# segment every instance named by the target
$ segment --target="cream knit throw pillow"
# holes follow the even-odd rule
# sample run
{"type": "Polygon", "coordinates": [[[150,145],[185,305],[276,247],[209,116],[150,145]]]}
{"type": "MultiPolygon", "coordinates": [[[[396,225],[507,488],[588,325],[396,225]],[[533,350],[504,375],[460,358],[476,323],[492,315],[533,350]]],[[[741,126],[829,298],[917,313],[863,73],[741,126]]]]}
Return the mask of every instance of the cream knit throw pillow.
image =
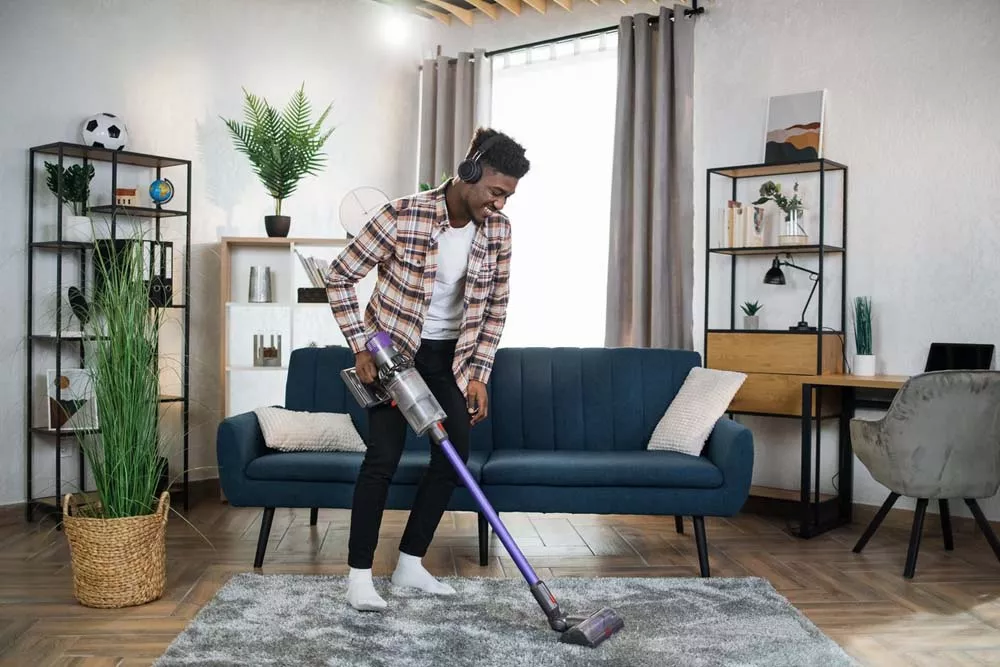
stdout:
{"type": "Polygon", "coordinates": [[[675,451],[697,456],[701,453],[718,419],[724,414],[735,395],[747,377],[745,373],[693,367],[690,371],[678,393],[665,412],[655,429],[647,446],[647,450],[660,450],[675,451]]]}
{"type": "Polygon", "coordinates": [[[366,446],[348,414],[321,412],[293,411],[277,407],[262,407],[255,410],[267,447],[283,451],[334,451],[365,452],[366,446]]]}

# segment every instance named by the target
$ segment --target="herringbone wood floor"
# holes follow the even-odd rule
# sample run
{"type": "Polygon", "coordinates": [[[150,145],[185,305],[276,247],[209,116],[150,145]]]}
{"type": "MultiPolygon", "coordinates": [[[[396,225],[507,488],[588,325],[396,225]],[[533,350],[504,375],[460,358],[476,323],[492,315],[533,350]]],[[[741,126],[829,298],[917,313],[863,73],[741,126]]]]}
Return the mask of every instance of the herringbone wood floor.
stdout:
{"type": "MultiPolygon", "coordinates": [[[[706,520],[713,576],[763,576],[848,652],[867,665],[1000,665],[1000,564],[971,523],[955,519],[955,551],[944,552],[936,517],[928,516],[915,580],[901,578],[909,526],[891,517],[860,556],[850,551],[869,516],[858,517],[858,524],[806,541],[787,535],[780,520],[744,514],[732,520],[706,520]]],[[[233,508],[210,497],[197,502],[185,521],[174,514],[168,523],[168,586],[162,599],[144,606],[121,610],[91,610],[74,603],[66,538],[49,520],[28,524],[16,510],[0,511],[0,664],[24,666],[88,666],[149,665],[232,574],[251,569],[259,521],[259,511],[233,508]]],[[[697,561],[690,521],[683,535],[676,534],[672,518],[504,514],[505,522],[541,576],[697,576],[697,561]]],[[[349,513],[341,510],[322,510],[316,528],[309,525],[309,510],[277,510],[263,572],[345,573],[349,513]]],[[[478,566],[475,514],[446,514],[425,563],[435,575],[520,577],[499,541],[494,538],[490,566],[478,566]]],[[[395,561],[395,550],[407,513],[387,512],[376,560],[376,574],[388,574],[395,561]]]]}

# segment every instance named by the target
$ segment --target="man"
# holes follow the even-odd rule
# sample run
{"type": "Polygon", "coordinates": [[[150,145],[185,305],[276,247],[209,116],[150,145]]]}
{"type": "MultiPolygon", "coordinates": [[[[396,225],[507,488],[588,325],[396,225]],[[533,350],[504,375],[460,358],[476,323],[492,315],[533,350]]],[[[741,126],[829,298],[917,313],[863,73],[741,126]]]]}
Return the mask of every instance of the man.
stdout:
{"type": "MultiPolygon", "coordinates": [[[[490,129],[478,129],[456,177],[431,190],[399,199],[384,206],[333,262],[327,281],[328,298],[334,315],[356,357],[357,376],[367,384],[376,379],[376,367],[364,344],[378,329],[387,332],[399,350],[407,353],[448,416],[445,424],[452,442],[464,462],[469,458],[470,427],[488,416],[486,387],[505,320],[511,252],[510,222],[501,211],[529,166],[523,147],[506,135],[490,129]],[[377,285],[361,319],[354,285],[374,267],[379,266],[377,285]]],[[[382,611],[387,605],[374,588],[371,567],[390,482],[400,459],[408,425],[399,409],[385,405],[369,410],[369,442],[353,495],[348,561],[350,569],[347,599],[357,610],[382,611]]],[[[392,577],[393,584],[439,594],[452,594],[455,590],[431,576],[421,563],[459,478],[441,450],[433,446],[428,469],[419,486],[401,542],[398,565],[392,577]]]]}

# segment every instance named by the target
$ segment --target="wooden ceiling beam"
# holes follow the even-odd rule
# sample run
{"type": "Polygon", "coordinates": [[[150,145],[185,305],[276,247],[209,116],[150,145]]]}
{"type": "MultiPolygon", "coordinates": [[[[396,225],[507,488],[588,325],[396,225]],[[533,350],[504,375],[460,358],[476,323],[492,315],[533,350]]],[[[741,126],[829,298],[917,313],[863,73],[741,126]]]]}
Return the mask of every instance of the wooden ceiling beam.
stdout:
{"type": "Polygon", "coordinates": [[[552,1],[567,11],[572,11],[572,0],[554,0],[552,1]]]}
{"type": "Polygon", "coordinates": [[[431,9],[426,7],[419,6],[415,9],[432,17],[447,26],[450,26],[451,22],[451,16],[446,13],[431,9]]]}
{"type": "Polygon", "coordinates": [[[547,0],[522,0],[524,2],[537,11],[542,14],[545,14],[547,11],[547,0]]]}
{"type": "Polygon", "coordinates": [[[445,10],[468,26],[473,26],[473,11],[459,7],[444,0],[424,0],[428,3],[439,7],[445,10]]]}
{"type": "Polygon", "coordinates": [[[520,16],[522,7],[522,0],[496,0],[497,4],[516,16],[520,16]]]}
{"type": "Polygon", "coordinates": [[[500,10],[497,5],[486,2],[483,0],[465,0],[470,4],[488,16],[495,21],[499,16],[500,10]]]}

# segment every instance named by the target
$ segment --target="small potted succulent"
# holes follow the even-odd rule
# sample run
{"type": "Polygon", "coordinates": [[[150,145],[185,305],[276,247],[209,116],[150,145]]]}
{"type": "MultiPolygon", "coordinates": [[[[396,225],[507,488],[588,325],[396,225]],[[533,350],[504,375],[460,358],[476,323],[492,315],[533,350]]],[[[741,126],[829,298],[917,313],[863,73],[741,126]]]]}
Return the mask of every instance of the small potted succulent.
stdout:
{"type": "Polygon", "coordinates": [[[790,198],[784,195],[781,190],[781,184],[770,181],[766,181],[759,189],[760,198],[753,202],[754,205],[761,205],[772,200],[784,214],[784,225],[779,236],[779,245],[804,245],[808,243],[808,235],[803,227],[804,217],[803,203],[798,193],[799,185],[796,181],[793,188],[793,194],[790,198]]]}
{"type": "Polygon", "coordinates": [[[446,172],[444,172],[438,185],[433,185],[427,182],[421,182],[419,185],[419,191],[423,192],[431,190],[437,187],[442,184],[450,178],[449,174],[446,172]]]}
{"type": "Polygon", "coordinates": [[[759,319],[758,312],[764,307],[756,301],[752,302],[746,301],[741,307],[744,313],[744,328],[748,330],[757,330],[759,327],[759,319]]]}

